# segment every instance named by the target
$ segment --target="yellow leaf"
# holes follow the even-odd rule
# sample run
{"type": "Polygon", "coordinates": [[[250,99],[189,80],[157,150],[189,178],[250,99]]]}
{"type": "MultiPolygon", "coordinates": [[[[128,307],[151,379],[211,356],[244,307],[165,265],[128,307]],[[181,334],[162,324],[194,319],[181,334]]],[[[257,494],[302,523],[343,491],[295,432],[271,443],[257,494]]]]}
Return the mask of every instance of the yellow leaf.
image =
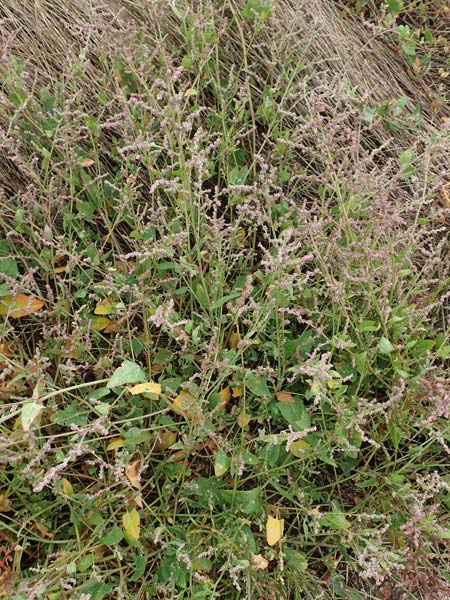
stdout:
{"type": "Polygon", "coordinates": [[[284,529],[284,519],[277,519],[269,515],[267,519],[266,526],[266,539],[269,546],[273,546],[282,538],[284,529]]]}
{"type": "Polygon", "coordinates": [[[260,554],[254,555],[256,554],[252,554],[250,560],[251,567],[255,570],[265,570],[268,566],[269,562],[260,554]]]}
{"type": "Polygon", "coordinates": [[[0,494],[0,513],[3,512],[7,512],[11,509],[12,505],[12,504],[11,500],[4,495],[0,494]]]}
{"type": "Polygon", "coordinates": [[[93,165],[95,161],[91,158],[86,158],[79,162],[79,164],[83,167],[89,167],[93,165]]]}
{"type": "Polygon", "coordinates": [[[49,530],[48,528],[45,524],[41,522],[35,521],[35,525],[42,537],[46,538],[50,538],[54,537],[54,533],[49,530]]]}
{"type": "Polygon", "coordinates": [[[73,487],[71,483],[66,479],[62,479],[62,489],[64,494],[68,496],[72,496],[73,494],[73,487]]]}
{"type": "Polygon", "coordinates": [[[138,459],[134,461],[125,465],[125,472],[126,476],[130,482],[133,487],[138,488],[140,487],[140,470],[139,468],[140,464],[140,460],[138,459]]]}
{"type": "Polygon", "coordinates": [[[58,274],[66,271],[67,265],[62,266],[58,267],[57,267],[53,269],[53,272],[56,274],[58,274]]]}
{"type": "Polygon", "coordinates": [[[281,391],[277,392],[276,396],[278,401],[280,402],[291,403],[295,402],[294,398],[291,393],[281,391]]]}
{"type": "Polygon", "coordinates": [[[146,383],[141,383],[127,388],[127,391],[131,393],[132,395],[136,395],[146,393],[161,394],[161,385],[156,383],[148,382],[144,382],[146,383]]]}
{"type": "Polygon", "coordinates": [[[195,421],[201,420],[202,416],[202,412],[200,407],[197,401],[193,396],[183,390],[171,403],[170,405],[172,409],[175,413],[179,415],[195,421]]]}
{"type": "Polygon", "coordinates": [[[11,295],[5,296],[0,299],[0,315],[5,316],[6,315],[11,318],[17,318],[24,317],[39,311],[44,306],[44,302],[23,294],[19,294],[15,295],[11,295]]]}
{"type": "Polygon", "coordinates": [[[129,512],[123,514],[122,519],[123,526],[124,530],[131,538],[135,539],[139,539],[140,533],[140,515],[136,509],[133,509],[129,512]]]}
{"type": "Polygon", "coordinates": [[[107,327],[108,327],[111,322],[107,317],[101,316],[92,316],[91,319],[92,329],[96,331],[102,331],[107,327]]]}
{"type": "Polygon", "coordinates": [[[106,450],[107,451],[111,451],[111,450],[124,447],[125,442],[124,441],[122,438],[115,438],[107,445],[106,450]]]}
{"type": "Polygon", "coordinates": [[[298,458],[304,456],[304,450],[310,447],[310,446],[311,445],[304,440],[302,439],[294,441],[289,448],[289,452],[298,458]]]}
{"type": "Polygon", "coordinates": [[[227,386],[221,389],[219,393],[220,399],[220,409],[225,410],[231,398],[231,391],[230,386],[227,385],[227,386]]]}
{"type": "Polygon", "coordinates": [[[158,437],[155,443],[154,448],[156,451],[160,451],[165,450],[169,448],[176,442],[177,438],[177,432],[169,429],[163,429],[158,433],[158,437]]]}
{"type": "Polygon", "coordinates": [[[106,333],[113,333],[119,330],[120,329],[120,325],[118,321],[113,320],[109,320],[109,325],[102,330],[106,333]]]}
{"type": "Polygon", "coordinates": [[[250,422],[251,421],[251,417],[243,411],[238,415],[237,420],[238,425],[242,428],[246,427],[250,422]]]}
{"type": "Polygon", "coordinates": [[[112,298],[105,298],[98,304],[94,310],[95,315],[107,315],[112,314],[115,310],[115,303],[110,299],[112,298]]]}
{"type": "Polygon", "coordinates": [[[241,338],[239,333],[237,332],[233,332],[229,334],[228,345],[230,349],[236,349],[239,342],[241,338]]]}

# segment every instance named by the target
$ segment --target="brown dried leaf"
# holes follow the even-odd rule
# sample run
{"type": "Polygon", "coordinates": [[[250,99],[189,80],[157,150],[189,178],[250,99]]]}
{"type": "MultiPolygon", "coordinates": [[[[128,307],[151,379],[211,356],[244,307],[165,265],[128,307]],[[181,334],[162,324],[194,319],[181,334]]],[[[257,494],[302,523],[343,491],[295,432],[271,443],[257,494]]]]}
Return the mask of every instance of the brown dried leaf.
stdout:
{"type": "Polygon", "coordinates": [[[128,463],[125,467],[125,473],[132,486],[136,488],[140,488],[140,459],[136,459],[134,462],[128,463]]]}

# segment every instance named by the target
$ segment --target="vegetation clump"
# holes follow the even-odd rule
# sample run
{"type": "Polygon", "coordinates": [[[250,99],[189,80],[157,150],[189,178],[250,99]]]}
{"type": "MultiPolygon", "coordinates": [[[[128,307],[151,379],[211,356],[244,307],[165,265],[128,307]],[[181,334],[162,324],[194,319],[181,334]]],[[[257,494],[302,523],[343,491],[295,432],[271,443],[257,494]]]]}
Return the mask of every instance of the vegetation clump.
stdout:
{"type": "Polygon", "coordinates": [[[446,2],[302,0],[101,1],[39,2],[31,9],[14,0],[3,0],[0,9],[0,366],[0,595],[18,600],[169,599],[447,599],[450,595],[449,545],[450,471],[449,282],[450,168],[449,115],[450,49],[446,2]]]}

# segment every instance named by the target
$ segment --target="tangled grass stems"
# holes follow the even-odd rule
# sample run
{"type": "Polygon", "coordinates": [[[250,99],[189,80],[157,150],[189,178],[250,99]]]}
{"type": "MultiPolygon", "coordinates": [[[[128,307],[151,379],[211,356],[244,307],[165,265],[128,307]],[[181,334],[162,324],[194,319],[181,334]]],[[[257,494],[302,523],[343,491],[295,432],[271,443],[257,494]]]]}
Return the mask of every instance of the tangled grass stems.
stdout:
{"type": "Polygon", "coordinates": [[[115,598],[448,598],[449,408],[448,121],[443,107],[435,105],[424,80],[416,77],[386,42],[406,31],[384,10],[376,31],[331,0],[305,3],[248,1],[69,3],[40,2],[33,11],[12,0],[5,0],[0,8],[3,51],[1,58],[0,255],[0,365],[0,521],[0,589],[14,598],[88,599],[115,598]]]}

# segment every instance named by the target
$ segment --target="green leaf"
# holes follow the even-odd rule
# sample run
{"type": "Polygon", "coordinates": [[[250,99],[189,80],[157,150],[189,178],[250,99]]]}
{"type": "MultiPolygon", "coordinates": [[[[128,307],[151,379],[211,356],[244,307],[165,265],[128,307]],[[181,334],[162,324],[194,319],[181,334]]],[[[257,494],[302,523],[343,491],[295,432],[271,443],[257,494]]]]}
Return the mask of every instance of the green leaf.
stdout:
{"type": "Polygon", "coordinates": [[[134,558],[135,570],[131,578],[130,577],[130,581],[138,581],[140,578],[144,573],[147,562],[147,556],[136,555],[134,558]]]}
{"type": "Polygon", "coordinates": [[[412,40],[409,40],[402,45],[402,48],[403,52],[409,56],[415,56],[416,54],[416,42],[412,40]]]}
{"type": "Polygon", "coordinates": [[[222,490],[221,493],[223,500],[228,504],[233,505],[239,509],[242,512],[246,514],[254,514],[262,512],[261,497],[261,487],[257,487],[251,490],[242,491],[238,490],[222,490]]]}
{"type": "Polygon", "coordinates": [[[401,428],[393,421],[391,421],[388,426],[388,428],[389,436],[396,451],[397,450],[398,450],[399,445],[403,435],[401,428]]]}
{"type": "Polygon", "coordinates": [[[81,590],[84,594],[90,595],[90,600],[101,600],[108,594],[113,590],[112,586],[101,582],[92,582],[82,587],[81,590]]]}
{"type": "Polygon", "coordinates": [[[140,366],[135,363],[128,360],[124,360],[119,368],[116,369],[105,387],[112,388],[132,383],[138,383],[146,381],[146,375],[140,366]]]}
{"type": "Polygon", "coordinates": [[[390,341],[385,337],[383,336],[380,340],[378,347],[379,352],[382,354],[389,354],[393,352],[394,351],[394,347],[390,341]]]}
{"type": "Polygon", "coordinates": [[[21,410],[21,422],[23,430],[27,433],[30,429],[31,425],[39,415],[42,410],[44,409],[44,405],[34,401],[24,403],[21,410]]]}
{"type": "Polygon", "coordinates": [[[218,450],[215,456],[214,467],[214,473],[216,477],[221,477],[227,472],[230,467],[231,463],[231,457],[227,455],[227,453],[223,450],[218,450]]]}
{"type": "Polygon", "coordinates": [[[115,526],[99,540],[99,544],[105,545],[109,546],[117,544],[123,539],[123,533],[120,527],[115,526]]]}
{"type": "Polygon", "coordinates": [[[405,166],[407,166],[411,164],[413,156],[413,149],[409,148],[406,150],[400,155],[398,160],[400,165],[405,166]]]}
{"type": "Polygon", "coordinates": [[[255,18],[265,19],[269,16],[272,4],[271,0],[248,0],[244,6],[242,12],[243,17],[247,19],[252,20],[257,19],[255,18]]]}
{"type": "Polygon", "coordinates": [[[295,402],[280,402],[276,403],[276,407],[285,420],[297,430],[301,430],[309,428],[311,424],[310,417],[301,401],[297,401],[295,402]]]}
{"type": "Polygon", "coordinates": [[[250,391],[256,396],[261,397],[265,396],[266,397],[270,396],[270,391],[267,385],[267,379],[263,376],[255,376],[252,372],[247,372],[246,379],[246,383],[250,391]]]}
{"type": "Polygon", "coordinates": [[[440,358],[445,359],[449,358],[450,356],[450,345],[443,345],[445,346],[441,346],[437,351],[437,354],[440,358]]]}
{"type": "Polygon", "coordinates": [[[245,166],[240,168],[236,166],[228,172],[227,181],[228,185],[243,185],[246,181],[249,173],[249,169],[245,166]]]}
{"type": "Polygon", "coordinates": [[[320,522],[333,529],[348,529],[351,525],[350,521],[347,519],[343,513],[335,511],[323,514],[320,522]]]}
{"type": "Polygon", "coordinates": [[[0,272],[12,278],[17,278],[19,271],[17,263],[14,259],[10,258],[0,258],[0,272]]]}

